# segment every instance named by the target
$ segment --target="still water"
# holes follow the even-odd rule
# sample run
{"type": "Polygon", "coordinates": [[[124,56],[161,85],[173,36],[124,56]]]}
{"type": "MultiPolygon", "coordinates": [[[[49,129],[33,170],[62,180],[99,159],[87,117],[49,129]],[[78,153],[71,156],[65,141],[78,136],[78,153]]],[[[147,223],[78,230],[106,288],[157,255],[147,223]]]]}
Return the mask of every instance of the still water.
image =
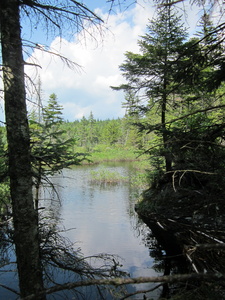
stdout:
{"type": "MultiPolygon", "coordinates": [[[[116,172],[130,179],[134,175],[134,170],[130,164],[122,164],[108,163],[103,165],[87,166],[78,166],[73,169],[64,170],[62,174],[53,177],[52,181],[56,185],[57,197],[46,191],[42,195],[43,199],[41,205],[45,207],[45,211],[50,213],[59,228],[63,228],[68,229],[63,234],[79,247],[80,247],[84,256],[87,256],[104,253],[113,254],[119,256],[121,265],[121,270],[129,273],[131,277],[148,276],[156,276],[161,275],[154,270],[155,259],[150,256],[151,252],[149,248],[152,245],[149,237],[151,232],[149,228],[140,220],[134,210],[134,206],[138,196],[139,192],[130,180],[116,184],[103,184],[91,182],[91,172],[104,168],[110,171],[116,172]]],[[[144,289],[153,288],[152,284],[143,284],[136,286],[132,286],[128,289],[133,292],[137,289],[144,288],[144,289]]],[[[0,299],[17,299],[17,297],[13,297],[11,293],[7,295],[7,291],[0,289],[0,299]]],[[[66,297],[62,296],[48,299],[77,299],[71,296],[66,297]]],[[[158,299],[159,295],[157,291],[151,294],[151,299],[158,299]]],[[[143,294],[128,298],[129,299],[143,299],[143,294]]],[[[8,280],[13,280],[10,276],[8,280]]]]}
{"type": "MultiPolygon", "coordinates": [[[[124,164],[109,163],[99,166],[77,167],[71,170],[64,170],[63,176],[54,179],[59,187],[58,191],[62,202],[58,212],[61,224],[67,229],[74,228],[66,233],[66,236],[81,247],[84,256],[102,253],[108,253],[118,255],[123,266],[122,270],[127,271],[131,277],[146,276],[155,276],[160,275],[152,268],[155,262],[154,259],[150,257],[149,242],[150,229],[140,220],[134,210],[134,206],[140,191],[131,182],[125,183],[121,182],[115,185],[109,184],[93,184],[91,181],[91,171],[97,171],[103,168],[129,178],[134,175],[134,170],[130,164],[124,164]]],[[[143,295],[138,297],[133,299],[143,299],[143,295]]],[[[150,297],[157,299],[155,294],[150,297]]],[[[147,286],[145,284],[145,289],[151,286],[151,284],[147,286]]]]}
{"type": "MultiPolygon", "coordinates": [[[[138,218],[134,210],[135,201],[137,201],[137,188],[133,187],[128,183],[121,183],[117,185],[103,184],[91,184],[90,179],[90,171],[105,167],[101,165],[93,167],[77,167],[76,169],[63,171],[63,175],[58,182],[59,185],[64,187],[60,191],[60,196],[62,200],[62,206],[60,211],[62,222],[66,229],[75,228],[74,230],[67,232],[67,236],[74,242],[79,242],[85,256],[100,253],[109,253],[119,255],[122,259],[123,268],[130,273],[132,277],[137,276],[150,276],[156,273],[150,268],[154,262],[149,256],[149,250],[145,245],[146,243],[145,238],[149,229],[138,218]]],[[[131,166],[127,165],[122,166],[114,164],[106,165],[107,169],[117,172],[127,177],[131,176],[131,166]]]]}

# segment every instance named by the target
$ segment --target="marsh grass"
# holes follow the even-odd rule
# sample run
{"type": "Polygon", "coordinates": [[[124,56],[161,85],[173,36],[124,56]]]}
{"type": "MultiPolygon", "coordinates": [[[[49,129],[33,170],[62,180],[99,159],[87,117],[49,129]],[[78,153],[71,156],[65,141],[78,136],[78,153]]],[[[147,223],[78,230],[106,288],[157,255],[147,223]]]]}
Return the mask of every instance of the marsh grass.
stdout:
{"type": "MultiPolygon", "coordinates": [[[[90,172],[90,183],[95,184],[107,184],[116,185],[122,183],[130,183],[134,186],[141,189],[145,189],[147,186],[147,175],[146,170],[149,169],[149,161],[146,155],[140,155],[136,149],[132,148],[123,148],[118,146],[114,146],[110,147],[106,145],[98,145],[89,153],[89,157],[90,161],[85,161],[81,164],[100,164],[106,162],[130,162],[135,170],[131,176],[125,176],[118,172],[108,168],[104,167],[94,171],[94,170],[90,172]]],[[[84,151],[84,149],[79,149],[80,151],[84,151]]]]}
{"type": "Polygon", "coordinates": [[[117,185],[123,183],[131,184],[132,186],[137,188],[138,190],[142,190],[146,188],[147,186],[148,180],[147,176],[145,172],[135,172],[130,176],[125,176],[120,173],[120,172],[111,170],[106,167],[103,167],[95,171],[94,170],[90,171],[90,183],[94,184],[113,185],[117,185]]]}
{"type": "Polygon", "coordinates": [[[103,145],[98,145],[100,146],[96,146],[90,154],[90,158],[94,163],[98,163],[110,161],[121,162],[130,161],[134,161],[138,160],[138,154],[135,149],[130,148],[112,147],[107,147],[103,145]]]}
{"type": "Polygon", "coordinates": [[[112,171],[106,168],[102,168],[96,171],[91,171],[90,173],[91,177],[90,182],[96,184],[109,184],[113,185],[122,183],[127,182],[129,181],[128,177],[122,175],[118,172],[116,171],[112,171]]]}

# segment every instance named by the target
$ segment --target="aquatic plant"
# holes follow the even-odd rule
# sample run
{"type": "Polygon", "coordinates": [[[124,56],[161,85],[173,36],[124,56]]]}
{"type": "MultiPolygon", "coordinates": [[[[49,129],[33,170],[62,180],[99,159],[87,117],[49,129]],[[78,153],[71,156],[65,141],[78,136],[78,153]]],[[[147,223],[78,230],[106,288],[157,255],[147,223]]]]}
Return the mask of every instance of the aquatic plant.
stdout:
{"type": "Polygon", "coordinates": [[[113,171],[109,169],[105,168],[101,168],[96,171],[94,171],[94,170],[90,172],[91,177],[90,181],[92,182],[90,183],[110,184],[118,184],[122,182],[128,182],[128,177],[120,174],[118,171],[113,171]]]}

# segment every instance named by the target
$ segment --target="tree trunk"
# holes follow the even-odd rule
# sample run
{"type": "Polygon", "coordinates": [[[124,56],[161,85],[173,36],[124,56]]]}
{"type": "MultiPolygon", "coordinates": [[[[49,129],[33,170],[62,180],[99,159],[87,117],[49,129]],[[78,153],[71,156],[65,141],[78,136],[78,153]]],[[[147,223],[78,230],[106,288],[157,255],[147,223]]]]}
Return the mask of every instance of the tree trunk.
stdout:
{"type": "MultiPolygon", "coordinates": [[[[5,113],[7,130],[8,150],[10,185],[13,212],[14,232],[14,238],[16,250],[19,281],[21,297],[36,293],[43,289],[43,283],[40,258],[37,217],[37,212],[34,208],[32,192],[32,176],[30,154],[30,145],[29,130],[27,118],[24,67],[20,26],[19,5],[19,0],[0,0],[0,23],[2,54],[3,70],[5,113]]],[[[45,299],[45,297],[37,298],[35,299],[45,299]]]]}

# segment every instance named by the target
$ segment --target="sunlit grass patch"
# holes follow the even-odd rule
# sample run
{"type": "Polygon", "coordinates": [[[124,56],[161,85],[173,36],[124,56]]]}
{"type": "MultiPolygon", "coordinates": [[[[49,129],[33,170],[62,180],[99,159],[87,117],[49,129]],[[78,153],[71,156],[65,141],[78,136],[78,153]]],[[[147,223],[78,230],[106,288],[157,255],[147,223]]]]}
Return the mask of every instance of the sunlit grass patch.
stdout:
{"type": "Polygon", "coordinates": [[[147,176],[145,172],[140,172],[142,173],[136,172],[134,173],[130,176],[126,176],[117,171],[114,171],[110,169],[103,167],[99,169],[94,171],[94,170],[90,171],[90,182],[94,184],[109,184],[114,185],[122,183],[128,183],[140,189],[145,189],[147,186],[147,176]]]}
{"type": "Polygon", "coordinates": [[[109,184],[118,184],[122,182],[128,182],[128,177],[122,175],[118,172],[116,171],[112,171],[106,168],[102,168],[96,171],[91,171],[90,173],[91,177],[90,181],[92,182],[90,183],[109,184]]]}
{"type": "Polygon", "coordinates": [[[115,161],[120,162],[129,161],[133,161],[137,160],[137,158],[138,154],[136,153],[134,149],[125,149],[118,147],[110,147],[96,146],[94,150],[91,153],[90,159],[95,163],[99,163],[105,161],[115,161]]]}

